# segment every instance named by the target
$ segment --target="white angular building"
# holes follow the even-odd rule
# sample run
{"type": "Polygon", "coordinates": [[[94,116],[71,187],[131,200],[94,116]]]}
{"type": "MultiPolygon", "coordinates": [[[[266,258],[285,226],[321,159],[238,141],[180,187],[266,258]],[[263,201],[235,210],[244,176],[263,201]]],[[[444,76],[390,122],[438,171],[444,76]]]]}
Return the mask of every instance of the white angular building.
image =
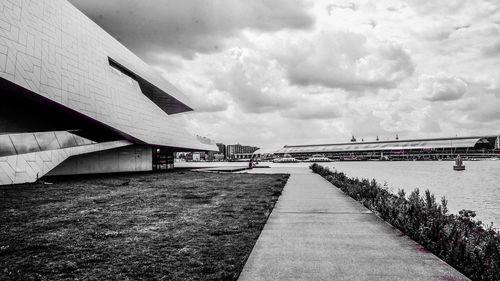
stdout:
{"type": "Polygon", "coordinates": [[[135,55],[68,2],[64,0],[0,0],[0,185],[33,182],[45,175],[51,175],[142,171],[165,169],[173,164],[173,152],[178,151],[219,150],[210,140],[190,135],[180,124],[176,114],[192,111],[188,98],[135,55]]]}

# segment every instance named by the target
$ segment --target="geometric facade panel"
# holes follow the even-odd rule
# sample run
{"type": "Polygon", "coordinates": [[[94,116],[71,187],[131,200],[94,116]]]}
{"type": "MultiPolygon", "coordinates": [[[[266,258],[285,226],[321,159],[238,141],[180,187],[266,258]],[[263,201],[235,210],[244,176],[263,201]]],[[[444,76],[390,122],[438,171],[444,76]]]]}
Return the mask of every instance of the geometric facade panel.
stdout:
{"type": "Polygon", "coordinates": [[[43,151],[52,150],[92,144],[96,142],[78,136],[66,131],[60,131],[56,132],[40,132],[34,133],[12,134],[8,134],[0,135],[0,156],[8,156],[18,154],[24,154],[43,151]]]}
{"type": "Polygon", "coordinates": [[[176,115],[168,114],[190,110],[188,98],[166,80],[155,70],[144,62],[68,2],[64,0],[0,0],[0,78],[15,84],[33,93],[78,113],[118,132],[130,141],[149,145],[202,150],[217,150],[215,144],[204,142],[187,132],[176,115]],[[134,74],[140,85],[134,85],[122,77],[117,76],[110,66],[110,59],[134,74]]]}
{"type": "Polygon", "coordinates": [[[124,141],[119,141],[96,143],[85,145],[65,148],[54,150],[39,151],[0,157],[0,185],[15,184],[21,183],[34,182],[46,174],[68,158],[72,156],[117,148],[131,145],[132,143],[122,140],[124,141]]]}

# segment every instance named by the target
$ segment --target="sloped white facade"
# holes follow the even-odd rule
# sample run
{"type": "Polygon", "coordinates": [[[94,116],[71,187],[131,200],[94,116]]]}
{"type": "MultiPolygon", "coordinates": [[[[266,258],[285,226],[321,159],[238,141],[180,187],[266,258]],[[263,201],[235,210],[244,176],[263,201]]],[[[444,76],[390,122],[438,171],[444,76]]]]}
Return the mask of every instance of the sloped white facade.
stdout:
{"type": "Polygon", "coordinates": [[[35,181],[62,163],[52,174],[90,173],[152,170],[154,165],[153,157],[163,149],[172,156],[173,151],[186,150],[218,150],[216,145],[208,139],[192,135],[184,129],[177,114],[192,110],[188,98],[148,65],[65,0],[0,0],[0,102],[5,103],[0,116],[0,141],[0,185],[35,181]],[[56,144],[57,137],[51,139],[51,133],[66,136],[68,140],[74,139],[74,145],[56,144]],[[36,136],[47,136],[51,141],[44,145],[36,136]],[[133,150],[132,157],[118,157],[133,150]],[[36,116],[40,112],[44,112],[52,117],[36,116]],[[5,106],[9,101],[17,106],[5,106]]]}
{"type": "Polygon", "coordinates": [[[107,150],[131,145],[131,143],[127,141],[115,141],[113,142],[109,142],[85,145],[54,150],[43,151],[0,157],[0,185],[17,184],[21,183],[34,182],[46,174],[67,159],[72,156],[107,150]]]}
{"type": "Polygon", "coordinates": [[[0,77],[25,88],[35,93],[81,113],[95,120],[118,130],[147,144],[205,150],[215,150],[215,145],[202,143],[194,136],[186,132],[175,116],[167,115],[162,109],[139,90],[118,77],[110,70],[109,63],[110,59],[118,63],[128,70],[156,87],[156,89],[184,104],[188,104],[188,99],[154,70],[121,44],[68,2],[64,0],[0,0],[0,77]]]}

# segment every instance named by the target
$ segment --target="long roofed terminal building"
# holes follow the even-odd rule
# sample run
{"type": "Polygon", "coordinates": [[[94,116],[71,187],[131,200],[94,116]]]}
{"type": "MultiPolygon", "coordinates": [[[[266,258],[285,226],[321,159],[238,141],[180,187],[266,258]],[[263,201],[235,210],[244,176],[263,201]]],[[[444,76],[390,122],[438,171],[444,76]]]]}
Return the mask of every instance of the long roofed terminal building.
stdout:
{"type": "Polygon", "coordinates": [[[316,154],[320,154],[334,160],[430,160],[453,159],[458,155],[471,158],[479,158],[500,157],[500,135],[490,135],[488,136],[456,137],[448,138],[419,139],[364,142],[355,142],[328,144],[308,145],[287,145],[280,149],[271,151],[267,150],[259,150],[254,153],[254,157],[263,159],[272,155],[279,157],[289,155],[303,161],[316,154]]]}
{"type": "Polygon", "coordinates": [[[33,182],[45,175],[59,175],[157,170],[170,168],[173,164],[173,153],[177,151],[218,151],[217,146],[211,140],[190,134],[183,128],[177,115],[192,110],[188,98],[154,70],[97,25],[66,0],[0,0],[0,185],[33,182]]]}

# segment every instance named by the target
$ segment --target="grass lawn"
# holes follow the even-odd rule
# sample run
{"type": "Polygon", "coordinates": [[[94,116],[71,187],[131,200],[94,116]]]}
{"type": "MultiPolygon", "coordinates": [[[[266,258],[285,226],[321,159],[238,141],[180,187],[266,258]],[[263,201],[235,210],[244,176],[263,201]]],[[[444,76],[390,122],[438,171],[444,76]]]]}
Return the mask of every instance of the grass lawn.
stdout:
{"type": "Polygon", "coordinates": [[[186,172],[115,175],[58,179],[51,185],[36,184],[0,187],[0,280],[215,280],[236,280],[288,178],[288,175],[229,174],[186,172]]]}

